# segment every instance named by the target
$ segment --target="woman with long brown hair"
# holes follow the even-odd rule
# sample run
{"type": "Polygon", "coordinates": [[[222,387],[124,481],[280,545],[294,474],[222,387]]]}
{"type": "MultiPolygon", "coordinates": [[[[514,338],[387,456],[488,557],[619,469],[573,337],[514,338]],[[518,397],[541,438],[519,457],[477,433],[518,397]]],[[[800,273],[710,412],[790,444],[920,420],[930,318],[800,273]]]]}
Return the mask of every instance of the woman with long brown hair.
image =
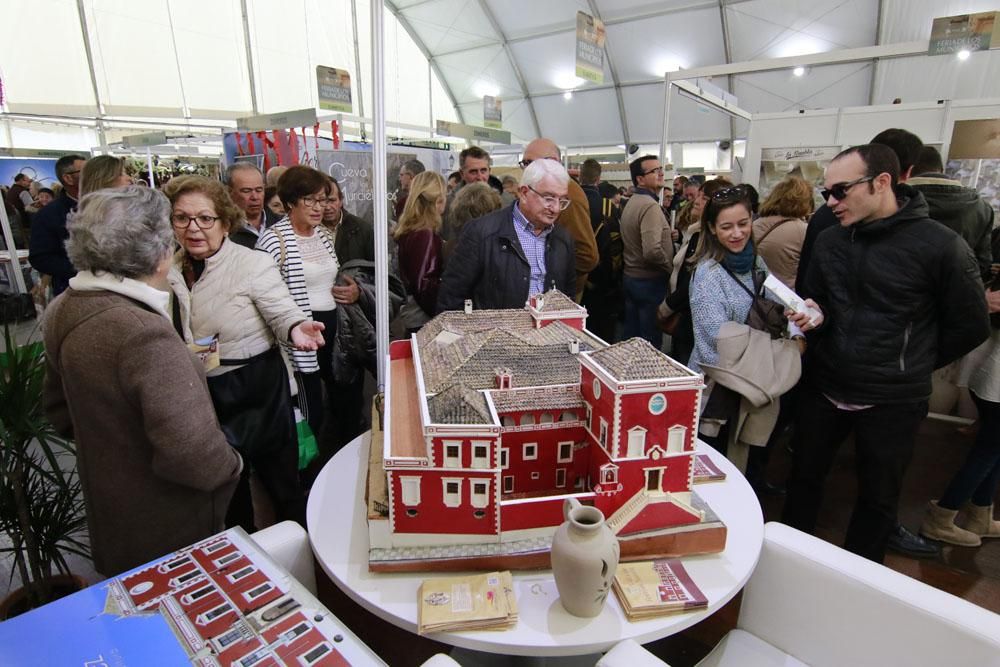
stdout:
{"type": "Polygon", "coordinates": [[[407,300],[400,314],[409,334],[416,331],[436,313],[437,294],[443,271],[443,243],[440,232],[446,200],[446,184],[442,176],[434,172],[425,171],[417,175],[411,183],[408,197],[394,234],[398,249],[400,273],[408,294],[407,300]]]}

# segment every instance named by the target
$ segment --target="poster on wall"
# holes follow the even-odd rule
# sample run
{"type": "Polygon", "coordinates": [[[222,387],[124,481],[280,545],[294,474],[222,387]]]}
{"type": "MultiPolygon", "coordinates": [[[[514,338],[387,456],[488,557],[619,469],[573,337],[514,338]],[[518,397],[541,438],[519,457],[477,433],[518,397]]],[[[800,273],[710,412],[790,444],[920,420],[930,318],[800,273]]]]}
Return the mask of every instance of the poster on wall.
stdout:
{"type": "Polygon", "coordinates": [[[350,73],[346,70],[323,66],[316,66],[318,93],[319,109],[351,113],[353,109],[352,104],[351,81],[350,73]]]}
{"type": "Polygon", "coordinates": [[[44,187],[51,188],[57,181],[55,174],[55,167],[56,159],[38,158],[25,158],[16,157],[12,158],[0,158],[0,184],[7,186],[12,185],[15,176],[21,173],[38,182],[44,187]]]}
{"type": "MultiPolygon", "coordinates": [[[[369,222],[374,222],[373,202],[374,190],[372,152],[368,151],[336,150],[319,150],[317,168],[336,179],[343,194],[343,205],[345,210],[369,222]]],[[[398,174],[405,161],[417,159],[416,153],[401,152],[387,154],[387,190],[389,198],[388,211],[392,209],[396,193],[399,187],[398,174]]]]}
{"type": "Polygon", "coordinates": [[[598,84],[603,83],[604,77],[604,46],[606,34],[603,22],[584,12],[578,10],[576,26],[576,76],[598,84]]]}
{"type": "Polygon", "coordinates": [[[997,219],[1000,219],[1000,159],[967,159],[955,160],[949,159],[946,165],[946,175],[950,178],[960,182],[965,186],[975,189],[991,206],[997,213],[997,219]]]}
{"type": "Polygon", "coordinates": [[[484,126],[493,129],[502,129],[502,101],[499,97],[489,96],[483,96],[483,108],[484,126]]]}
{"type": "Polygon", "coordinates": [[[934,18],[928,49],[928,55],[939,55],[955,53],[961,51],[981,51],[1000,47],[1000,24],[996,20],[996,11],[934,18]]]}
{"type": "Polygon", "coordinates": [[[786,177],[791,176],[801,177],[817,189],[822,188],[825,167],[842,149],[837,146],[818,147],[772,148],[762,149],[759,186],[761,202],[765,199],[773,188],[786,177]]]}
{"type": "Polygon", "coordinates": [[[950,145],[948,159],[1000,159],[1000,119],[985,119],[983,120],[963,120],[955,122],[950,145]]]}

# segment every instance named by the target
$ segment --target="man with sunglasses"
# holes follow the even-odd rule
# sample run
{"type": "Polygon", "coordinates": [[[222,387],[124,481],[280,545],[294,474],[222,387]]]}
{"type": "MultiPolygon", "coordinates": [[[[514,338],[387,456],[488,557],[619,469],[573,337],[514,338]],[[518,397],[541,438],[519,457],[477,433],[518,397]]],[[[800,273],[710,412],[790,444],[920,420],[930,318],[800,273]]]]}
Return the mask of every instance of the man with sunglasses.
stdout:
{"type": "Polygon", "coordinates": [[[571,296],[575,287],[574,242],[565,228],[554,223],[570,205],[568,194],[569,176],[562,164],[553,160],[536,160],[525,169],[518,191],[518,201],[512,206],[500,209],[463,225],[457,245],[447,264],[438,293],[438,311],[463,309],[465,300],[470,299],[476,309],[522,309],[529,297],[555,288],[571,296]]]}
{"type": "Polygon", "coordinates": [[[827,167],[822,195],[839,224],[822,232],[800,294],[813,299],[825,315],[821,326],[810,336],[798,416],[796,445],[783,522],[813,533],[823,496],[823,485],[841,442],[854,434],[859,493],[845,539],[845,549],[881,563],[891,535],[896,531],[897,505],[903,477],[912,455],[916,431],[927,412],[932,371],[955,360],[981,343],[989,333],[986,304],[977,264],[967,244],[951,230],[931,220],[922,194],[899,181],[899,161],[892,149],[875,143],[843,150],[827,167]]]}
{"type": "Polygon", "coordinates": [[[658,157],[646,154],[630,163],[630,172],[635,192],[622,211],[620,223],[623,244],[625,309],[624,338],[640,337],[650,342],[655,348],[660,349],[662,342],[662,333],[657,322],[657,308],[667,295],[669,278],[672,269],[673,245],[670,226],[660,205],[660,195],[664,185],[664,173],[658,157]]]}
{"type": "Polygon", "coordinates": [[[81,174],[87,158],[79,155],[71,154],[59,158],[55,165],[55,174],[63,187],[59,196],[53,201],[42,209],[33,217],[29,247],[29,262],[38,272],[51,276],[54,296],[58,295],[68,287],[69,279],[76,275],[76,270],[71,263],[65,249],[65,242],[68,237],[67,222],[68,215],[76,209],[81,180],[81,174]]]}

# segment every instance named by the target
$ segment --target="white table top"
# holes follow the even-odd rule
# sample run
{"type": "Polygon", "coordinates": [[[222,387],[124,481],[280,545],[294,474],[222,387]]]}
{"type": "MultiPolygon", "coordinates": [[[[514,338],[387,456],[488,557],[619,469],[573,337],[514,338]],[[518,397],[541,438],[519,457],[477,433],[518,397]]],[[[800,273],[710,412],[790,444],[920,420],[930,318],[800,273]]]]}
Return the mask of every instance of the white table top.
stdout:
{"type": "MultiPolygon", "coordinates": [[[[706,609],[629,623],[615,595],[610,595],[601,615],[588,619],[572,616],[562,608],[551,571],[513,571],[519,615],[518,625],[513,630],[429,634],[432,639],[472,650],[523,656],[569,656],[603,652],[627,637],[643,644],[668,636],[693,625],[717,611],[741,590],[755,567],[763,541],[763,519],[759,502],[746,480],[728,460],[700,441],[698,453],[707,453],[728,478],[723,482],[700,483],[694,488],[728,527],[727,548],[719,554],[684,557],[685,568],[710,601],[706,609]]],[[[323,469],[311,489],[307,513],[308,532],[316,559],[335,584],[360,605],[390,623],[416,633],[418,589],[422,580],[436,575],[432,573],[373,573],[368,570],[368,531],[363,497],[370,433],[366,433],[345,446],[323,469]]]]}

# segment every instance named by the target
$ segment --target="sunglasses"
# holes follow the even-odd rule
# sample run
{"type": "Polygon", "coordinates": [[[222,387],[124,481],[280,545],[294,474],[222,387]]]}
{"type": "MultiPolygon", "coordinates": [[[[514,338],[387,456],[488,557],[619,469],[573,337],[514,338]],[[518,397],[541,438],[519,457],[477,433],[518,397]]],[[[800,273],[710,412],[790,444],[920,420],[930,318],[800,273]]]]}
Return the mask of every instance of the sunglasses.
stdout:
{"type": "Polygon", "coordinates": [[[747,186],[742,184],[723,189],[716,192],[711,196],[711,202],[719,204],[725,204],[748,200],[750,199],[750,192],[747,186]]]}
{"type": "Polygon", "coordinates": [[[859,178],[853,181],[838,183],[833,185],[828,189],[823,189],[820,193],[824,201],[828,201],[831,196],[840,201],[846,197],[850,189],[859,184],[873,181],[876,177],[871,176],[859,178]]]}

